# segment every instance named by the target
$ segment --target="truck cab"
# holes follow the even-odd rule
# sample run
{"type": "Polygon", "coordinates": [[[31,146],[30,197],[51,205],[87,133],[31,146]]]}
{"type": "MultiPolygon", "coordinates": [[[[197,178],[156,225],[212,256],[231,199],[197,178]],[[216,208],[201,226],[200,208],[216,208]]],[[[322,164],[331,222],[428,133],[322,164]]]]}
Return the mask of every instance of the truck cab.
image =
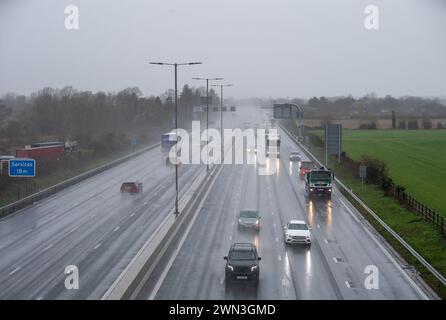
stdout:
{"type": "Polygon", "coordinates": [[[309,197],[311,197],[314,195],[323,195],[331,198],[332,191],[334,179],[334,175],[331,170],[321,167],[322,168],[312,170],[306,174],[305,178],[306,190],[309,197]]]}

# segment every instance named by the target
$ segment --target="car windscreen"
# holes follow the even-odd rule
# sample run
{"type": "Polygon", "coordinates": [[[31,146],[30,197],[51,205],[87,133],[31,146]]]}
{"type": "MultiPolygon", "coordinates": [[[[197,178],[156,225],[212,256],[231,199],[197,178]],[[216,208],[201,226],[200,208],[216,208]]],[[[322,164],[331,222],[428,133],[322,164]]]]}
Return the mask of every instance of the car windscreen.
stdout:
{"type": "Polygon", "coordinates": [[[255,259],[255,255],[253,250],[236,250],[232,251],[229,258],[232,260],[253,260],[255,259]]]}
{"type": "Polygon", "coordinates": [[[331,174],[328,172],[311,172],[310,177],[311,180],[315,180],[326,181],[331,179],[331,174]]]}
{"type": "Polygon", "coordinates": [[[256,218],[258,217],[258,213],[255,211],[243,211],[240,213],[240,217],[243,218],[256,218]]]}
{"type": "Polygon", "coordinates": [[[288,229],[291,230],[308,230],[308,229],[307,225],[303,224],[292,223],[288,225],[288,229]]]}

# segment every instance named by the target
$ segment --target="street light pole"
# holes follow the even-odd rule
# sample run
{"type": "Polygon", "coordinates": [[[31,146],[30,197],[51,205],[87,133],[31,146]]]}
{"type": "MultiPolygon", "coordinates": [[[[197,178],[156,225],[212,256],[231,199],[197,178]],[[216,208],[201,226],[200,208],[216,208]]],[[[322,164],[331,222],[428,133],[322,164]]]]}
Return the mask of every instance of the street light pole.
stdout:
{"type": "Polygon", "coordinates": [[[201,64],[201,62],[178,63],[170,63],[154,62],[150,62],[150,64],[159,65],[165,65],[174,66],[175,92],[175,132],[176,140],[175,147],[175,205],[174,214],[177,215],[179,214],[179,208],[178,204],[179,200],[178,174],[177,147],[178,137],[177,133],[178,125],[178,106],[177,83],[177,70],[178,66],[185,65],[194,65],[201,64]]]}
{"type": "MultiPolygon", "coordinates": [[[[208,153],[209,145],[208,147],[209,141],[209,81],[216,80],[222,80],[225,78],[200,78],[196,77],[191,79],[198,80],[206,80],[206,113],[206,117],[207,137],[207,142],[206,146],[208,155],[209,157],[209,151],[208,153]]],[[[209,172],[209,161],[207,161],[206,167],[206,171],[209,172]]]]}
{"type": "Polygon", "coordinates": [[[221,151],[222,163],[224,158],[223,152],[224,154],[224,150],[223,137],[224,137],[223,132],[224,131],[223,126],[223,87],[225,87],[234,86],[231,84],[222,84],[220,85],[211,85],[214,86],[220,86],[221,92],[221,105],[220,103],[221,109],[220,107],[221,115],[221,138],[222,136],[221,143],[221,151]]]}

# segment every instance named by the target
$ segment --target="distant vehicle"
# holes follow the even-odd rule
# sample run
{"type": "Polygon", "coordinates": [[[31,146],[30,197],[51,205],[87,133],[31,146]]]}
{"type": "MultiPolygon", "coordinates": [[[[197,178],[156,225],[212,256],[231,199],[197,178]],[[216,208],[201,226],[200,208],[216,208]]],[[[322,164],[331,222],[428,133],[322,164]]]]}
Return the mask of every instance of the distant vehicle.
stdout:
{"type": "Polygon", "coordinates": [[[9,160],[13,159],[16,157],[12,155],[0,155],[0,175],[4,175],[4,176],[8,175],[9,160]]]}
{"type": "Polygon", "coordinates": [[[284,227],[284,239],[285,243],[295,243],[306,244],[311,245],[311,235],[310,231],[311,229],[304,221],[300,220],[289,220],[287,224],[284,227]]]}
{"type": "Polygon", "coordinates": [[[289,161],[295,162],[296,161],[301,161],[301,157],[300,153],[296,151],[291,151],[289,157],[289,161]]]}
{"type": "Polygon", "coordinates": [[[331,170],[321,167],[321,168],[312,170],[306,174],[305,182],[306,188],[307,193],[310,197],[314,195],[325,195],[331,198],[332,190],[332,184],[334,179],[334,175],[331,170]]]}
{"type": "Polygon", "coordinates": [[[235,106],[231,106],[230,109],[230,111],[235,112],[236,111],[236,107],[235,106]]]}
{"type": "Polygon", "coordinates": [[[266,141],[265,145],[266,149],[266,156],[271,157],[275,157],[279,158],[280,156],[280,135],[274,135],[270,133],[266,136],[266,141]]]}
{"type": "Polygon", "coordinates": [[[143,184],[139,182],[126,182],[122,183],[120,191],[121,191],[121,193],[127,192],[125,193],[137,194],[142,193],[143,184]]]}
{"type": "Polygon", "coordinates": [[[175,132],[168,132],[170,133],[165,133],[161,135],[161,150],[164,152],[168,152],[171,148],[173,146],[177,143],[177,136],[175,132]]]}
{"type": "Polygon", "coordinates": [[[61,158],[65,155],[65,146],[63,142],[61,144],[47,145],[37,146],[41,144],[33,144],[37,147],[32,147],[32,145],[28,145],[23,148],[16,149],[16,158],[29,158],[37,160],[57,160],[61,158]]]}
{"type": "Polygon", "coordinates": [[[257,232],[260,228],[260,222],[261,218],[257,210],[249,209],[242,209],[239,214],[238,223],[239,227],[253,228],[257,230],[257,232]]]}
{"type": "Polygon", "coordinates": [[[304,177],[307,173],[316,168],[315,164],[311,161],[301,161],[299,168],[299,175],[302,177],[304,177]]]}
{"type": "Polygon", "coordinates": [[[259,281],[259,262],[262,258],[258,256],[258,254],[256,246],[250,243],[235,243],[231,245],[228,255],[223,258],[226,260],[225,273],[225,279],[227,284],[232,280],[239,280],[252,281],[257,285],[259,281]]]}

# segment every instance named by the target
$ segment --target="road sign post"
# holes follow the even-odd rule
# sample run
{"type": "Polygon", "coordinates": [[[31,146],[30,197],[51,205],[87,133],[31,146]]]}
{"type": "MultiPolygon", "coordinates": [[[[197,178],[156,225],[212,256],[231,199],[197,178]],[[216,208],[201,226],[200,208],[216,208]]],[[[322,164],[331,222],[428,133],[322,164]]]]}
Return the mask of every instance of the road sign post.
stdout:
{"type": "Polygon", "coordinates": [[[367,171],[367,167],[364,165],[360,165],[359,168],[359,178],[360,176],[362,183],[362,187],[363,185],[365,177],[366,179],[367,171]]]}
{"type": "Polygon", "coordinates": [[[277,103],[273,105],[273,113],[274,119],[293,119],[297,118],[299,119],[299,123],[298,127],[299,131],[299,138],[300,140],[303,134],[302,130],[303,124],[303,109],[302,107],[295,104],[288,103],[284,103],[280,104],[277,103]],[[296,112],[293,116],[293,107],[296,111],[296,112]]]}
{"type": "Polygon", "coordinates": [[[326,124],[325,127],[325,165],[328,166],[328,156],[334,154],[338,156],[338,165],[340,162],[340,157],[342,149],[341,145],[342,139],[342,124],[326,124]]]}

